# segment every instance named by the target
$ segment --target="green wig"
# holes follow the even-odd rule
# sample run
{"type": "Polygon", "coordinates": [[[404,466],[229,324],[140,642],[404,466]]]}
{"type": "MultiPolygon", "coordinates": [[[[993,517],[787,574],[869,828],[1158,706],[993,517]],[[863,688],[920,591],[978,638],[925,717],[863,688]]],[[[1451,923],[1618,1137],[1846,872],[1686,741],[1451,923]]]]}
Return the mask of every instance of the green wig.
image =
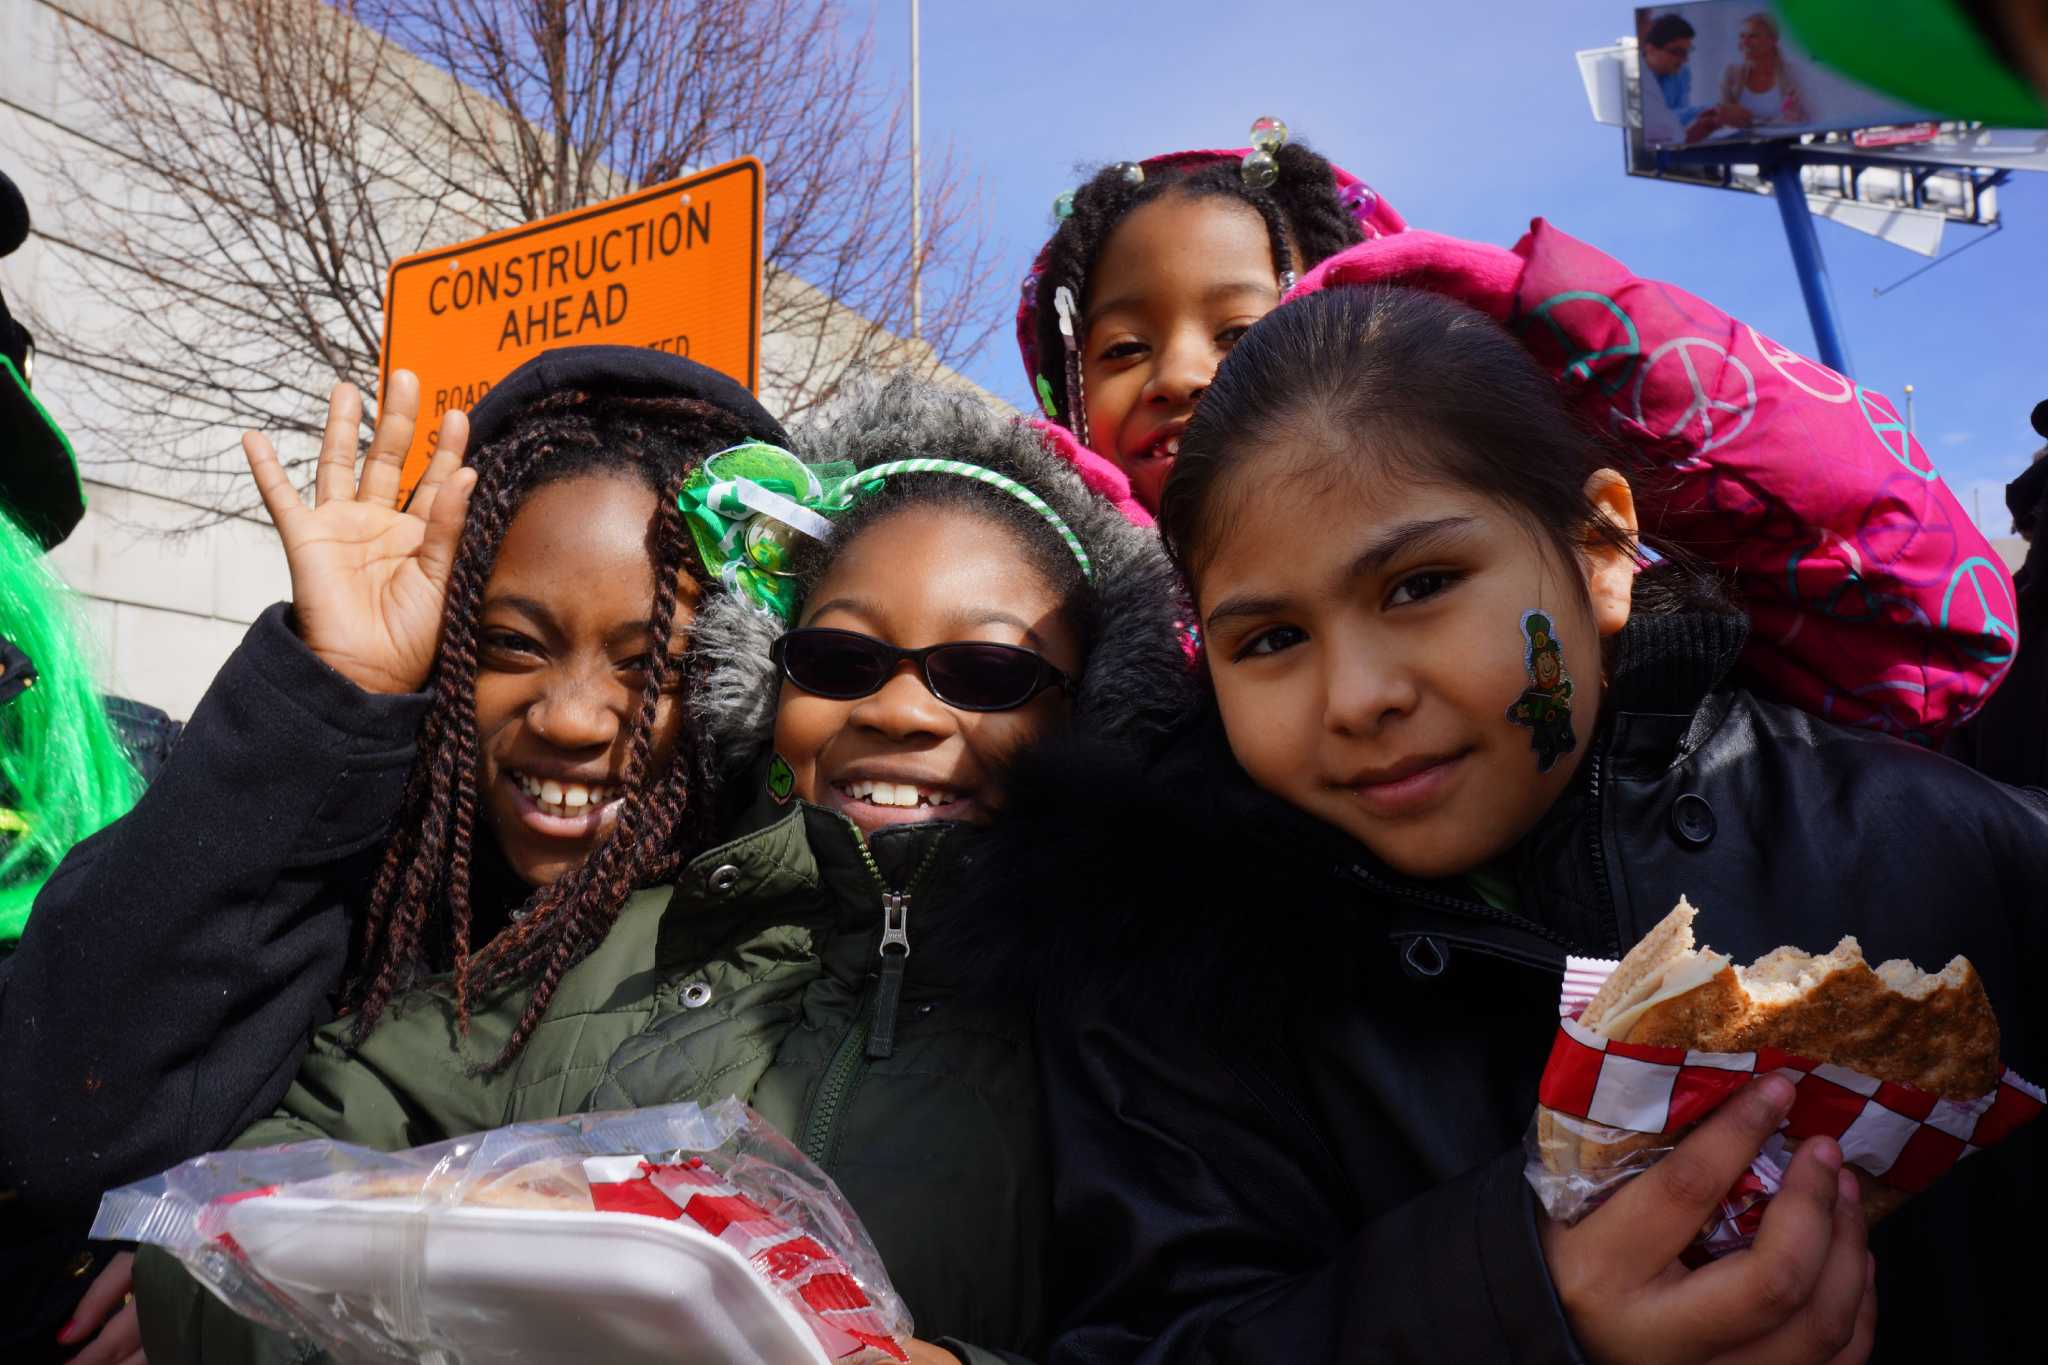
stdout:
{"type": "Polygon", "coordinates": [[[140,792],[140,777],[115,733],[95,688],[90,649],[71,594],[44,559],[40,543],[0,510],[0,633],[33,661],[39,675],[34,685],[0,707],[0,949],[19,938],[39,889],[71,847],[128,811],[140,792]]]}

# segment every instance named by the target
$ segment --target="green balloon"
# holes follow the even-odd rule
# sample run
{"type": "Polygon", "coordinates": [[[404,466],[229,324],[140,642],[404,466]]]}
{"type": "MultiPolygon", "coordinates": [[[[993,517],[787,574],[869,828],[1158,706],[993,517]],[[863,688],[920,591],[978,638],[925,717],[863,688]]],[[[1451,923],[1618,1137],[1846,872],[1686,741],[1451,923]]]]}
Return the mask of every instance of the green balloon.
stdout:
{"type": "Polygon", "coordinates": [[[1861,83],[1942,116],[2014,128],[2048,128],[2048,103],[2023,78],[2004,65],[1956,0],[1774,0],[1773,6],[1815,60],[1861,83]]]}

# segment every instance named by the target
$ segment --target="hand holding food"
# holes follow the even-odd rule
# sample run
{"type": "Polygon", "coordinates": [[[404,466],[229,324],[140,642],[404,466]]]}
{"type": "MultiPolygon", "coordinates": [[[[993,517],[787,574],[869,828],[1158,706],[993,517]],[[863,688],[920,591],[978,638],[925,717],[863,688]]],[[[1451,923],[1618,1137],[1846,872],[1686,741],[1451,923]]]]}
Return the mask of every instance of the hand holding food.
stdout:
{"type": "Polygon", "coordinates": [[[1795,1095],[1783,1077],[1763,1077],[1736,1095],[1673,1149],[1666,1158],[1576,1225],[1542,1221],[1544,1254],[1559,1300],[1582,1347],[1592,1360],[1637,1363],[1724,1360],[1856,1361],[1868,1354],[1875,1325],[1873,1270],[1855,1182],[1842,1171],[1840,1150],[1823,1138],[1795,1156],[1778,1197],[1764,1214],[1754,1246],[1695,1272],[1680,1260],[1722,1201],[1722,1191],[1739,1178],[1782,1123],[1795,1095]]]}
{"type": "MultiPolygon", "coordinates": [[[[1677,1139],[1754,1075],[1780,1073],[1797,1085],[1795,1101],[1703,1234],[1704,1255],[1724,1254],[1749,1243],[1797,1148],[1816,1137],[1835,1140],[1861,1189],[1861,1204],[1873,1223],[1972,1152],[1999,1140],[2042,1109],[2042,1092],[2001,1066],[1997,1020],[1975,969],[1960,956],[1933,974],[1902,960],[1870,966],[1853,937],[1819,956],[1783,946],[1745,968],[1693,943],[1694,908],[1684,900],[1588,993],[1575,999],[1571,977],[1532,1132],[1530,1178],[1553,1217],[1575,1220],[1673,1149],[1677,1139]]],[[[1580,991],[1592,977],[1574,970],[1580,991]]],[[[1597,974],[1606,964],[1573,964],[1597,974]]]]}

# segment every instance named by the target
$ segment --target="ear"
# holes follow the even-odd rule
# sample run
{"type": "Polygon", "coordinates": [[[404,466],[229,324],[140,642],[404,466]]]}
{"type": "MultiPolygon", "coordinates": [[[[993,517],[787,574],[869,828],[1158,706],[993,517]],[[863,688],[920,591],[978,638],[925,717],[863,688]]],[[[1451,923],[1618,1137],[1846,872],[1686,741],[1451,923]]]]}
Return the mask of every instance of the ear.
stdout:
{"type": "Polygon", "coordinates": [[[1632,489],[1623,475],[1612,468],[1602,468],[1590,475],[1583,489],[1597,516],[1625,535],[1621,544],[1607,534],[1591,533],[1582,551],[1581,560],[1598,634],[1603,638],[1615,635],[1626,625],[1631,612],[1633,580],[1639,567],[1635,547],[1639,529],[1632,489]]]}

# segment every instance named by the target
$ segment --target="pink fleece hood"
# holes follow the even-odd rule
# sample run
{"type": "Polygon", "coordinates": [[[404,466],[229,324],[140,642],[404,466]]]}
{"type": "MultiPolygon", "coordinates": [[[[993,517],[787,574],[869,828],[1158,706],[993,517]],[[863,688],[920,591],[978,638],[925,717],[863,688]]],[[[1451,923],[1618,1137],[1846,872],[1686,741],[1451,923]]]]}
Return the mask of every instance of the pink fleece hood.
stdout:
{"type": "Polygon", "coordinates": [[[1784,346],[1676,286],[1649,280],[1538,218],[1512,251],[1417,230],[1368,241],[1328,259],[1301,279],[1289,299],[1338,285],[1400,284],[1457,298],[1507,326],[1558,381],[1572,406],[1677,480],[1654,528],[1734,577],[1754,627],[1742,662],[1762,691],[1836,722],[1931,742],[1975,713],[2008,671],[2019,641],[2013,584],[2001,560],[1943,482],[1889,399],[1784,346]]]}

